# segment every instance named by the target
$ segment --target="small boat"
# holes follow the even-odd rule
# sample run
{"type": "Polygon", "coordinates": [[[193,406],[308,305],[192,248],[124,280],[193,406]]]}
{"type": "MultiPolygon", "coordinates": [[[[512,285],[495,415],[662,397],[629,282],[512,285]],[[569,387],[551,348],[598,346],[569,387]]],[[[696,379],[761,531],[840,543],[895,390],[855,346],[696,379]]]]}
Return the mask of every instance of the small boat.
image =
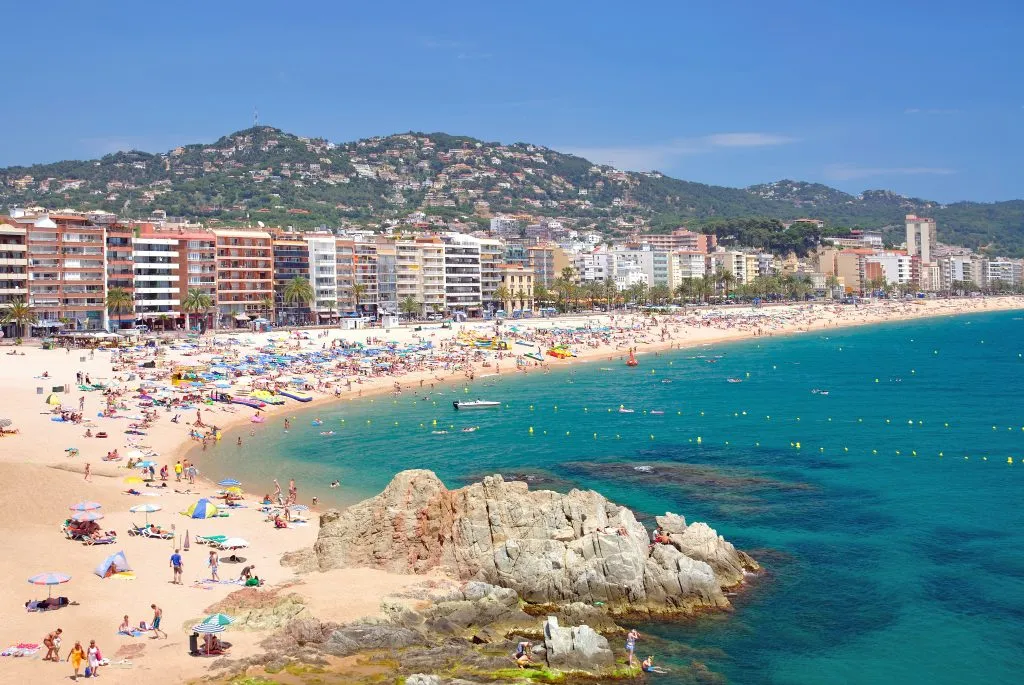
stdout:
{"type": "Polygon", "coordinates": [[[668,379],[665,379],[661,380],[662,385],[663,384],[668,384],[672,383],[672,380],[668,379]]]}
{"type": "Polygon", "coordinates": [[[336,433],[333,431],[323,431],[319,433],[322,436],[332,436],[336,433]]]}
{"type": "Polygon", "coordinates": [[[320,419],[316,419],[312,421],[311,420],[311,425],[314,426],[319,426],[323,424],[323,421],[320,419]]]}
{"type": "Polygon", "coordinates": [[[468,427],[461,429],[461,432],[465,433],[469,433],[477,431],[479,429],[478,425],[473,427],[468,427]]]}
{"type": "Polygon", "coordinates": [[[500,407],[502,403],[494,401],[475,400],[471,401],[454,401],[453,406],[456,410],[477,409],[500,407]]]}
{"type": "Polygon", "coordinates": [[[729,378],[728,377],[727,382],[732,383],[743,383],[742,379],[736,378],[729,378]]]}
{"type": "Polygon", "coordinates": [[[621,413],[632,414],[636,410],[624,408],[624,405],[620,405],[618,412],[621,413]]]}
{"type": "Polygon", "coordinates": [[[662,410],[651,410],[650,413],[652,415],[664,415],[665,412],[662,410]]]}
{"type": "Polygon", "coordinates": [[[629,352],[629,356],[626,362],[627,367],[634,367],[638,366],[638,362],[631,348],[629,352]]]}
{"type": "Polygon", "coordinates": [[[448,433],[448,431],[444,430],[436,430],[432,431],[432,434],[437,435],[443,435],[448,433]]]}

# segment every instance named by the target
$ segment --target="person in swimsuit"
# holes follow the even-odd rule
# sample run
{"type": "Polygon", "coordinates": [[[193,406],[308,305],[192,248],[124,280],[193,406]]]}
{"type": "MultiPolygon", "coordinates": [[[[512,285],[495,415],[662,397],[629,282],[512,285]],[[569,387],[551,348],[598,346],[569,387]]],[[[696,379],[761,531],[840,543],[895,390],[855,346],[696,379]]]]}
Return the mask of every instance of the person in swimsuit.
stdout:
{"type": "Polygon", "coordinates": [[[154,632],[153,639],[159,638],[160,633],[163,633],[165,640],[168,636],[167,633],[160,628],[160,624],[162,619],[162,609],[152,603],[151,608],[154,612],[154,617],[151,625],[150,630],[154,632]]]}
{"type": "Polygon", "coordinates": [[[641,636],[636,629],[631,629],[627,635],[626,640],[625,647],[628,653],[629,659],[629,665],[631,668],[634,664],[634,655],[636,644],[636,640],[641,636]]]}

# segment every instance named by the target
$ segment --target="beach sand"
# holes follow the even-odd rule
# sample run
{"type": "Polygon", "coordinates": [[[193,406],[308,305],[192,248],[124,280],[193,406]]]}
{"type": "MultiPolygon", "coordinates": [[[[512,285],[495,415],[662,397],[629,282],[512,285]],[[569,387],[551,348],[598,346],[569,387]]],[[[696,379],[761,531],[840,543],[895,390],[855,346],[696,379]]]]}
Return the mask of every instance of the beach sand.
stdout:
{"type": "MultiPolygon", "coordinates": [[[[129,657],[131,665],[112,666],[100,672],[107,682],[180,682],[205,675],[210,661],[188,656],[188,627],[240,586],[221,584],[193,587],[194,580],[208,577],[206,546],[195,544],[195,536],[219,533],[245,538],[251,546],[239,552],[271,588],[298,581],[290,590],[304,596],[317,618],[341,622],[379,613],[382,599],[424,579],[354,568],[301,578],[278,562],[283,554],[312,545],[318,532],[315,507],[309,524],[277,531],[257,509],[257,501],[273,488],[271,483],[248,483],[244,473],[235,474],[245,490],[247,508],[232,511],[228,518],[194,520],[178,514],[202,496],[212,496],[218,487],[199,480],[188,495],[173,492],[190,486],[175,481],[173,469],[166,490],[135,485],[144,495],[124,494],[130,472],[120,463],[104,463],[101,458],[116,447],[123,456],[130,451],[127,419],[95,417],[105,404],[102,393],[75,390],[76,372],[88,373],[95,383],[126,375],[113,369],[109,351],[43,350],[34,341],[20,347],[0,346],[0,417],[10,418],[20,433],[0,438],[0,479],[6,494],[0,501],[0,524],[6,548],[0,558],[0,604],[4,619],[0,629],[0,649],[21,643],[40,643],[47,632],[63,627],[62,661],[75,641],[96,640],[104,656],[114,662],[129,657]],[[102,529],[118,531],[117,544],[89,546],[65,539],[59,524],[70,515],[69,504],[91,499],[102,504],[102,529]],[[78,604],[53,611],[29,614],[23,606],[27,600],[46,598],[47,588],[27,584],[27,577],[52,571],[70,574],[71,581],[52,590],[78,604]],[[175,541],[128,537],[128,526],[145,522],[145,515],[128,513],[129,506],[156,503],[163,509],[148,518],[164,527],[174,526],[175,541]],[[117,627],[126,613],[133,624],[152,618],[151,603],[162,607],[168,639],[118,636],[117,627]],[[44,400],[52,387],[66,385],[72,390],[60,396],[65,407],[77,409],[80,396],[86,398],[83,424],[53,422],[44,400]],[[107,555],[123,550],[134,570],[134,579],[100,578],[92,571],[107,555]],[[184,554],[184,586],[171,585],[170,555],[188,532],[192,548],[184,554]],[[83,437],[87,427],[110,434],[107,439],[83,437]],[[91,464],[91,480],[84,479],[85,463],[91,464]],[[14,348],[25,355],[7,355],[14,348]],[[68,457],[70,446],[80,451],[68,457]]],[[[578,357],[562,361],[545,356],[552,368],[597,359],[619,359],[633,346],[638,353],[740,339],[924,317],[1024,308],[1024,297],[1003,297],[868,304],[857,307],[827,304],[732,308],[661,318],[655,326],[640,317],[615,314],[615,329],[601,334],[562,333],[578,357]]],[[[452,361],[447,369],[418,370],[400,377],[383,373],[342,389],[339,401],[331,388],[309,404],[351,400],[393,391],[396,381],[409,388],[436,378],[495,373],[516,373],[515,356],[531,350],[514,344],[500,359],[489,353],[486,368],[480,360],[452,361]]],[[[197,444],[188,435],[196,410],[183,410],[180,424],[170,423],[171,414],[159,409],[157,421],[137,440],[160,454],[153,461],[171,466],[197,444]]],[[[328,332],[330,337],[299,341],[304,351],[334,340],[363,341],[376,337],[406,343],[425,338],[454,359],[461,353],[451,343],[460,331],[432,326],[418,333],[411,327],[328,332]]],[[[31,682],[70,677],[71,665],[42,662],[43,649],[32,657],[0,657],[0,682],[31,682]]],[[[589,326],[596,330],[612,324],[608,315],[593,315],[513,322],[521,336],[546,344],[556,338],[543,329],[589,326]]],[[[204,422],[224,429],[249,422],[255,410],[221,405],[204,413],[204,422]]],[[[252,654],[265,634],[230,629],[222,636],[233,643],[231,658],[252,654]]],[[[160,356],[156,373],[166,375],[174,363],[199,363],[208,358],[191,350],[171,350],[160,356]]],[[[265,345],[268,335],[240,332],[237,349],[245,353],[265,345]]],[[[281,422],[280,414],[301,405],[267,406],[267,422],[281,422]]],[[[221,563],[221,578],[237,578],[242,564],[221,563]]],[[[493,331],[493,324],[471,322],[463,327],[482,333],[493,331]]],[[[131,399],[128,414],[138,413],[131,399]]]]}

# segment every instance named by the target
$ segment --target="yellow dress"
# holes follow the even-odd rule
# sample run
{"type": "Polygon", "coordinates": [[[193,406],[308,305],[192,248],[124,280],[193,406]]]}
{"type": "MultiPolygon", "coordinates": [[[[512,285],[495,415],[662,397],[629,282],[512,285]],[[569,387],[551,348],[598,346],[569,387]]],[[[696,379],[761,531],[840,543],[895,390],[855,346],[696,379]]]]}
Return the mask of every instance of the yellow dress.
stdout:
{"type": "Polygon", "coordinates": [[[85,657],[84,651],[80,648],[78,649],[73,649],[70,654],[70,656],[73,668],[77,671],[80,667],[85,657]]]}

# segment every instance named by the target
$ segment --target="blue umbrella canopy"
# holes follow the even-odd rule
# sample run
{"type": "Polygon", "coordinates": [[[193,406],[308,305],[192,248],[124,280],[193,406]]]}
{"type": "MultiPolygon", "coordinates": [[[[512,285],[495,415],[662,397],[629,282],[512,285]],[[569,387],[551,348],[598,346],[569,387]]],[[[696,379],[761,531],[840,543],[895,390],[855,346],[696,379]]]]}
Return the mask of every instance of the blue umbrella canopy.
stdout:
{"type": "Polygon", "coordinates": [[[228,478],[218,482],[217,484],[222,487],[233,487],[240,486],[241,482],[237,480],[228,478]]]}
{"type": "Polygon", "coordinates": [[[308,506],[300,504],[295,504],[288,507],[291,511],[295,512],[300,511],[306,511],[310,508],[308,506]]]}
{"type": "Polygon", "coordinates": [[[200,625],[217,625],[224,626],[229,625],[235,622],[234,618],[222,613],[217,613],[206,617],[201,623],[200,625]]]}
{"type": "Polygon", "coordinates": [[[136,463],[136,467],[141,468],[146,468],[158,466],[156,462],[148,460],[136,463]]]}
{"type": "Polygon", "coordinates": [[[95,510],[101,508],[101,504],[96,502],[88,501],[86,502],[80,502],[70,506],[69,509],[72,511],[76,511],[80,512],[89,511],[95,510]]]}

